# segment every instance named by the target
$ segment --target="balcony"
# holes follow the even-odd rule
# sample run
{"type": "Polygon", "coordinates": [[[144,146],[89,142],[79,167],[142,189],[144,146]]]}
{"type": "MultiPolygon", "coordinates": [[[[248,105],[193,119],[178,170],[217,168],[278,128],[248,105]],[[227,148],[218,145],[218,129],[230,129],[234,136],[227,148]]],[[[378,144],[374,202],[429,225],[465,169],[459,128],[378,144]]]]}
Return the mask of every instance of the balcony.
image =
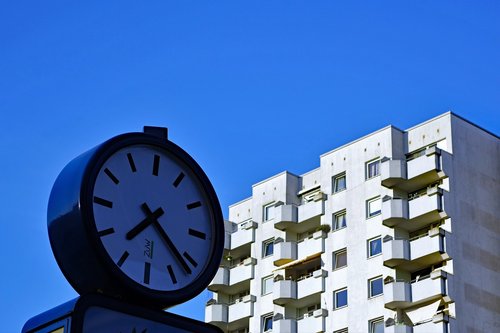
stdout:
{"type": "Polygon", "coordinates": [[[399,225],[397,224],[404,223],[408,218],[408,201],[405,199],[384,197],[382,204],[382,222],[385,226],[389,227],[393,227],[399,225]]]}
{"type": "Polygon", "coordinates": [[[275,266],[280,266],[287,263],[297,259],[297,243],[292,241],[293,242],[285,242],[283,241],[279,242],[275,241],[274,246],[274,252],[273,256],[274,262],[273,262],[275,266]]]}
{"type": "Polygon", "coordinates": [[[410,241],[406,239],[393,239],[389,236],[385,238],[382,246],[382,250],[384,259],[384,265],[392,268],[397,267],[409,271],[415,271],[449,259],[449,255],[446,253],[445,240],[446,232],[440,228],[433,228],[426,234],[410,241]]]}
{"type": "Polygon", "coordinates": [[[420,188],[445,177],[445,172],[442,170],[441,151],[438,147],[429,147],[422,155],[407,161],[407,176],[408,182],[407,186],[411,185],[414,189],[420,188]]]}
{"type": "Polygon", "coordinates": [[[327,275],[327,271],[321,269],[314,271],[311,275],[300,278],[297,281],[297,299],[301,299],[310,296],[320,293],[324,292],[325,288],[325,279],[324,279],[327,275]]]}
{"type": "Polygon", "coordinates": [[[324,332],[326,329],[325,321],[325,317],[328,315],[328,311],[325,309],[318,309],[311,314],[298,319],[297,320],[297,332],[309,332],[313,333],[320,332],[324,332]]]}
{"type": "Polygon", "coordinates": [[[276,229],[283,230],[295,225],[298,223],[298,211],[297,206],[293,205],[283,205],[275,207],[275,211],[274,226],[276,229]]]}
{"type": "Polygon", "coordinates": [[[247,258],[237,265],[231,268],[229,272],[229,286],[233,286],[243,282],[248,281],[254,278],[254,266],[256,263],[256,258],[247,258]]]}
{"type": "Polygon", "coordinates": [[[226,304],[220,303],[216,303],[214,300],[211,300],[215,302],[209,303],[208,302],[205,308],[205,321],[208,323],[216,325],[220,325],[228,322],[228,305],[226,304]]]}
{"type": "Polygon", "coordinates": [[[320,216],[324,214],[324,197],[322,193],[320,200],[307,202],[302,205],[298,206],[298,223],[304,223],[317,221],[319,224],[320,220],[320,216]]]}
{"type": "Polygon", "coordinates": [[[273,287],[273,300],[274,304],[283,305],[297,299],[297,282],[292,280],[280,280],[274,282],[273,287]]]}
{"type": "Polygon", "coordinates": [[[402,160],[394,160],[386,159],[381,162],[380,168],[381,180],[381,184],[386,187],[391,188],[399,184],[407,179],[406,174],[406,161],[402,160]]]}
{"type": "Polygon", "coordinates": [[[412,327],[404,324],[394,324],[396,325],[386,326],[384,329],[384,333],[412,333],[412,327]]]}
{"type": "Polygon", "coordinates": [[[237,249],[240,247],[248,244],[249,246],[255,239],[255,229],[258,225],[253,221],[248,221],[238,226],[238,230],[237,230],[231,234],[230,243],[230,249],[233,250],[237,249]]]}
{"type": "Polygon", "coordinates": [[[449,331],[447,327],[447,322],[443,322],[435,323],[431,321],[429,322],[417,325],[413,327],[413,333],[448,333],[449,331]]]}
{"type": "Polygon", "coordinates": [[[280,319],[274,319],[273,322],[273,331],[278,332],[297,333],[297,320],[295,319],[286,319],[282,318],[280,319]]]}
{"type": "Polygon", "coordinates": [[[252,317],[254,312],[254,304],[256,297],[252,295],[243,296],[239,301],[232,304],[228,306],[228,321],[231,322],[252,317]]]}
{"type": "Polygon", "coordinates": [[[207,288],[209,290],[215,292],[217,292],[226,287],[229,285],[229,268],[225,267],[219,267],[219,268],[215,276],[207,288]]]}
{"type": "Polygon", "coordinates": [[[424,277],[414,282],[410,283],[402,281],[394,281],[384,285],[384,297],[385,307],[393,310],[397,308],[404,309],[410,307],[416,306],[423,303],[441,298],[447,295],[447,276],[445,272],[440,270],[438,270],[431,273],[429,277],[424,277]]]}
{"type": "Polygon", "coordinates": [[[311,255],[318,253],[324,253],[324,238],[326,238],[327,234],[325,231],[320,230],[313,233],[310,237],[303,240],[297,242],[297,258],[304,258],[311,255]]]}

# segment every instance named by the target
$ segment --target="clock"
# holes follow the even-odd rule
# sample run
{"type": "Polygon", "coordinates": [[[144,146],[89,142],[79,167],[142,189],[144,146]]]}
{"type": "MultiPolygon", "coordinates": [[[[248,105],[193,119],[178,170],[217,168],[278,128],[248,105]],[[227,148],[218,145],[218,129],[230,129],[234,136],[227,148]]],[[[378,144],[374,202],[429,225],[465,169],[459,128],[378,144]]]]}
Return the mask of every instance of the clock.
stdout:
{"type": "Polygon", "coordinates": [[[166,128],[145,127],[145,133],[129,133],[116,136],[74,159],[62,171],[55,182],[50,196],[48,208],[48,226],[50,243],[57,262],[66,278],[75,290],[81,294],[100,293],[145,305],[162,308],[181,303],[199,294],[212,280],[219,266],[224,245],[224,226],[220,205],[214,190],[207,176],[191,156],[168,139],[166,128]]]}

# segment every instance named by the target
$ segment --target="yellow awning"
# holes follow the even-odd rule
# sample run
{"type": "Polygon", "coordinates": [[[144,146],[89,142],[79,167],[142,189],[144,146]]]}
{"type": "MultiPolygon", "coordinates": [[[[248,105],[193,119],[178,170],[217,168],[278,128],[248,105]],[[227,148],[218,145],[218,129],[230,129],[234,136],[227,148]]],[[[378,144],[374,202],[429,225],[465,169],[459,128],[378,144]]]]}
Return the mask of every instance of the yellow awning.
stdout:
{"type": "Polygon", "coordinates": [[[298,265],[315,259],[320,257],[321,256],[321,252],[318,252],[300,259],[295,260],[281,266],[273,270],[273,272],[280,270],[287,269],[298,265]]]}

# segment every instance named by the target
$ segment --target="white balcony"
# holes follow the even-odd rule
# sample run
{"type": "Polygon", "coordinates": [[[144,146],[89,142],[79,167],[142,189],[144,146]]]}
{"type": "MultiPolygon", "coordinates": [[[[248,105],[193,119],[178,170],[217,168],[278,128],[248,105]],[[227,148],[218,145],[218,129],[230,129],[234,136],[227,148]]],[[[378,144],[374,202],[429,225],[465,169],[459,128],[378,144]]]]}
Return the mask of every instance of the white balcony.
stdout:
{"type": "Polygon", "coordinates": [[[325,279],[324,279],[327,275],[327,271],[320,269],[313,272],[311,276],[301,279],[297,281],[297,299],[301,299],[312,295],[324,292],[325,288],[325,279]]]}
{"type": "Polygon", "coordinates": [[[282,205],[275,208],[274,226],[276,229],[283,230],[298,223],[298,211],[297,206],[293,205],[282,205]]]}
{"type": "Polygon", "coordinates": [[[415,282],[411,283],[412,302],[414,303],[421,303],[429,301],[438,299],[447,295],[447,274],[443,271],[439,270],[431,273],[431,277],[415,282]]]}
{"type": "Polygon", "coordinates": [[[384,329],[384,333],[412,333],[412,327],[407,325],[401,324],[394,324],[396,325],[386,326],[384,329]]]}
{"type": "Polygon", "coordinates": [[[391,309],[401,308],[402,309],[418,305],[423,303],[441,298],[447,295],[447,274],[443,271],[439,270],[431,273],[430,277],[424,278],[411,283],[400,281],[395,281],[384,285],[384,299],[385,307],[391,309]]]}
{"type": "Polygon", "coordinates": [[[385,239],[382,245],[382,250],[384,261],[384,265],[392,268],[410,261],[410,249],[409,240],[403,239],[393,239],[389,240],[385,239]]]}
{"type": "Polygon", "coordinates": [[[256,262],[256,258],[248,258],[236,266],[231,268],[229,274],[229,286],[233,286],[237,284],[254,278],[254,266],[256,262]]]}
{"type": "Polygon", "coordinates": [[[410,283],[402,281],[394,281],[383,285],[383,290],[385,307],[391,309],[401,308],[409,306],[411,303],[411,287],[410,283]]]}
{"type": "Polygon", "coordinates": [[[297,332],[308,332],[312,333],[323,332],[326,330],[325,319],[329,312],[325,309],[318,309],[313,312],[312,315],[305,316],[301,319],[297,319],[297,332]]]}
{"type": "Polygon", "coordinates": [[[380,168],[381,180],[381,184],[386,187],[391,188],[407,179],[406,174],[406,161],[402,160],[392,160],[388,159],[381,162],[380,168]]]}
{"type": "Polygon", "coordinates": [[[382,203],[382,222],[385,226],[392,227],[397,225],[402,222],[405,222],[408,218],[408,201],[405,199],[393,198],[388,199],[384,199],[382,203]]]}
{"type": "Polygon", "coordinates": [[[408,182],[414,183],[414,187],[420,187],[434,182],[446,176],[442,169],[441,150],[436,147],[432,147],[427,149],[423,155],[407,161],[407,176],[408,182]]]}
{"type": "Polygon", "coordinates": [[[324,214],[324,200],[320,199],[322,200],[308,202],[303,204],[298,207],[298,223],[306,223],[311,221],[315,221],[320,222],[320,216],[324,214]]]}
{"type": "Polygon", "coordinates": [[[234,250],[240,247],[248,244],[249,246],[255,239],[255,229],[258,225],[252,221],[248,221],[239,226],[238,230],[231,234],[230,247],[231,250],[234,250]]]}
{"type": "Polygon", "coordinates": [[[228,321],[228,306],[227,304],[217,303],[213,303],[208,305],[205,307],[205,321],[208,323],[218,325],[216,324],[227,323],[228,321]]]}
{"type": "Polygon", "coordinates": [[[413,333],[449,333],[449,331],[447,327],[447,322],[443,321],[436,323],[432,321],[429,322],[413,326],[413,333]]]}
{"type": "Polygon", "coordinates": [[[392,268],[396,267],[407,270],[415,271],[449,259],[449,256],[446,252],[445,240],[446,232],[440,228],[435,228],[419,238],[410,241],[406,239],[393,239],[389,236],[385,238],[382,246],[382,250],[384,259],[384,265],[392,268]]]}
{"type": "Polygon", "coordinates": [[[273,332],[278,332],[297,333],[297,320],[295,319],[281,319],[277,320],[273,320],[273,332]]]}
{"type": "Polygon", "coordinates": [[[324,253],[324,238],[326,238],[326,232],[319,230],[314,233],[311,238],[307,238],[297,243],[297,258],[300,259],[318,253],[324,253]]]}
{"type": "Polygon", "coordinates": [[[273,302],[279,305],[283,305],[293,300],[297,300],[297,282],[292,280],[281,280],[273,282],[273,302]]]}
{"type": "Polygon", "coordinates": [[[252,294],[245,296],[239,301],[229,305],[228,310],[228,321],[231,322],[236,321],[247,318],[252,317],[254,312],[254,303],[256,299],[252,294]]]}
{"type": "Polygon", "coordinates": [[[297,259],[297,242],[280,242],[274,244],[274,251],[273,258],[275,266],[279,266],[287,263],[297,259]]]}
{"type": "Polygon", "coordinates": [[[223,288],[227,287],[229,284],[229,268],[225,267],[219,267],[219,268],[215,276],[207,288],[209,290],[215,292],[217,292],[223,288]]]}

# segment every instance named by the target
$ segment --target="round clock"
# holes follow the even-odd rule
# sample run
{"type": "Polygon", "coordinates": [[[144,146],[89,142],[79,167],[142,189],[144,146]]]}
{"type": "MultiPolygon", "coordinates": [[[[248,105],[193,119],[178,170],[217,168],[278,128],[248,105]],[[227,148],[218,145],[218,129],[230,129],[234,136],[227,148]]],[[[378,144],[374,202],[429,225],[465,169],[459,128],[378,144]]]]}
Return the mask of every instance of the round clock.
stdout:
{"type": "Polygon", "coordinates": [[[143,304],[162,308],[183,302],[197,295],[210,283],[218,268],[222,254],[224,239],[224,226],[220,205],[212,185],[199,165],[182,149],[167,139],[166,129],[145,127],[145,133],[130,133],[117,136],[74,159],[65,167],[56,180],[50,196],[48,210],[48,225],[50,242],[56,259],[64,275],[76,291],[82,295],[97,292],[143,304]]]}

